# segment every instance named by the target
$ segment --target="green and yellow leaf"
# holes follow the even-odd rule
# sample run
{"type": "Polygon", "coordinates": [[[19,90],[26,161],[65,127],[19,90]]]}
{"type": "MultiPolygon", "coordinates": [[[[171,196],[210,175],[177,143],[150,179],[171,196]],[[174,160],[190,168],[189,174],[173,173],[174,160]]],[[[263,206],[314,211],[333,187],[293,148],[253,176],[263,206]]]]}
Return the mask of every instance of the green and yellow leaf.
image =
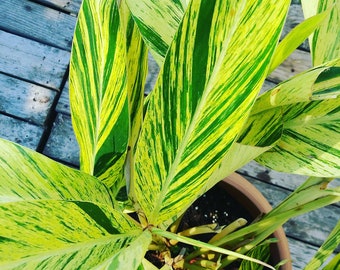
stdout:
{"type": "Polygon", "coordinates": [[[0,269],[44,269],[48,268],[59,269],[72,269],[79,268],[88,269],[111,257],[137,237],[142,231],[130,218],[112,209],[112,202],[108,191],[104,184],[96,178],[87,174],[62,165],[40,154],[19,145],[0,139],[0,194],[0,269]]]}
{"type": "Polygon", "coordinates": [[[112,194],[118,203],[114,206],[123,205],[127,204],[127,194],[121,196],[123,192],[126,193],[133,173],[131,169],[134,159],[135,146],[139,136],[143,118],[144,90],[144,85],[146,80],[147,72],[148,51],[143,41],[136,25],[126,4],[126,1],[121,1],[119,6],[120,18],[122,23],[122,27],[126,44],[126,69],[127,76],[126,78],[129,113],[130,121],[128,150],[125,162],[125,168],[124,173],[111,187],[112,194]],[[123,202],[120,200],[124,198],[123,202]]]}
{"type": "Polygon", "coordinates": [[[309,69],[278,85],[272,89],[264,93],[256,99],[256,101],[252,109],[252,115],[277,107],[294,104],[300,102],[307,102],[311,100],[320,100],[324,99],[335,98],[340,95],[340,78],[339,73],[340,69],[340,58],[329,62],[324,64],[324,65],[309,69]]]}
{"type": "Polygon", "coordinates": [[[325,11],[331,9],[330,13],[320,26],[310,38],[309,41],[311,49],[311,53],[314,66],[320,65],[324,63],[340,57],[340,34],[339,36],[340,28],[340,2],[337,0],[302,0],[302,6],[304,11],[305,17],[309,17],[314,15],[325,11]]]}
{"type": "Polygon", "coordinates": [[[259,156],[263,153],[269,150],[273,146],[259,147],[251,145],[246,145],[239,143],[234,143],[229,150],[227,154],[223,158],[218,168],[214,170],[214,171],[205,185],[202,189],[201,193],[205,193],[205,192],[216,184],[216,178],[221,180],[225,178],[231,174],[259,156]]]}
{"type": "Polygon", "coordinates": [[[126,42],[126,46],[127,54],[126,52],[127,72],[127,91],[129,103],[130,121],[130,134],[129,147],[133,150],[137,141],[141,128],[143,117],[144,93],[144,87],[148,71],[148,52],[137,26],[129,10],[125,0],[120,3],[120,12],[123,24],[126,42]]]}
{"type": "Polygon", "coordinates": [[[340,105],[339,99],[340,93],[339,58],[321,66],[313,68],[294,77],[280,84],[257,98],[249,118],[243,129],[238,141],[243,144],[263,147],[273,145],[273,143],[278,142],[276,146],[263,154],[256,160],[262,164],[279,171],[318,176],[332,177],[339,174],[338,162],[339,158],[339,114],[338,109],[340,105]],[[328,136],[320,136],[321,132],[328,136]]]}
{"type": "Polygon", "coordinates": [[[96,178],[87,174],[60,164],[34,151],[16,144],[0,139],[0,203],[13,202],[25,200],[31,201],[36,200],[48,200],[52,199],[57,200],[78,200],[104,204],[112,206],[111,198],[105,186],[96,178]]]}
{"type": "MultiPolygon", "coordinates": [[[[106,262],[103,266],[108,266],[104,269],[124,269],[135,270],[139,269],[140,265],[141,265],[148,247],[151,242],[152,238],[151,234],[149,230],[145,230],[127,247],[122,249],[106,262]]],[[[103,269],[102,265],[101,267],[95,269],[103,269]]]]}
{"type": "Polygon", "coordinates": [[[283,128],[282,113],[282,107],[275,107],[270,110],[268,110],[254,114],[252,113],[245,124],[239,138],[238,139],[238,143],[245,145],[261,147],[270,147],[274,145],[281,137],[283,128]]]}
{"type": "Polygon", "coordinates": [[[340,253],[338,253],[338,254],[334,256],[332,260],[322,269],[324,270],[331,270],[338,269],[340,266],[340,253]]]}
{"type": "Polygon", "coordinates": [[[25,201],[0,203],[0,215],[1,219],[0,226],[0,269],[90,269],[95,266],[102,263],[128,245],[141,234],[142,230],[135,225],[128,216],[122,214],[105,205],[99,205],[87,202],[52,200],[37,200],[33,201],[25,201]]]}
{"type": "MultiPolygon", "coordinates": [[[[339,220],[337,224],[317,252],[311,260],[311,261],[303,268],[307,270],[310,269],[319,269],[323,265],[326,260],[334,251],[340,244],[340,222],[339,220]]],[[[337,269],[336,267],[332,269],[337,269]]]]}
{"type": "Polygon", "coordinates": [[[169,48],[174,36],[178,29],[179,24],[184,14],[184,10],[180,0],[156,0],[158,1],[150,0],[141,0],[137,1],[133,0],[126,0],[127,3],[133,15],[135,21],[139,28],[145,42],[151,51],[155,59],[160,66],[162,66],[166,54],[169,48]]]}
{"type": "Polygon", "coordinates": [[[267,73],[271,57],[275,49],[289,4],[287,0],[273,1],[192,1],[189,6],[167,55],[161,73],[149,102],[140,139],[137,144],[134,186],[133,195],[150,223],[158,225],[171,220],[176,215],[181,213],[197,196],[232,145],[241,129],[267,73]],[[185,192],[177,192],[185,187],[185,192]],[[151,187],[146,191],[144,186],[151,187]]]}
{"type": "Polygon", "coordinates": [[[73,128],[80,147],[80,158],[81,170],[98,177],[110,187],[115,180],[121,178],[129,136],[129,120],[126,76],[126,44],[116,1],[106,0],[93,1],[89,0],[83,0],[74,35],[70,67],[70,99],[73,128]]]}
{"type": "Polygon", "coordinates": [[[340,112],[339,108],[340,101],[340,97],[326,100],[299,103],[282,107],[282,114],[283,130],[281,139],[274,147],[257,158],[256,161],[268,167],[279,171],[307,175],[325,177],[340,177],[340,112]]]}
{"type": "Polygon", "coordinates": [[[288,33],[286,37],[280,42],[275,52],[268,74],[269,74],[281,64],[301,43],[308,38],[320,24],[324,21],[326,17],[330,12],[330,10],[321,13],[313,16],[307,19],[301,23],[288,33]]]}
{"type": "MultiPolygon", "coordinates": [[[[267,262],[269,261],[270,257],[270,247],[269,243],[265,243],[257,246],[249,252],[247,254],[248,256],[256,258],[261,258],[262,261],[267,262]]],[[[261,265],[257,264],[246,260],[242,260],[239,270],[261,270],[266,269],[261,265]]]]}

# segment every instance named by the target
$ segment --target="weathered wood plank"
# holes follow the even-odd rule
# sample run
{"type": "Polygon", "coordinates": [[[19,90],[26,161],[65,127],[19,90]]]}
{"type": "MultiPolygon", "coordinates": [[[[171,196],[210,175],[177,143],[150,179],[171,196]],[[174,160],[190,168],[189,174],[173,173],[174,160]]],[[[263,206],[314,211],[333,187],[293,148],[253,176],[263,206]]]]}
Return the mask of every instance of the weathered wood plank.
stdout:
{"type": "Polygon", "coordinates": [[[276,83],[278,83],[288,79],[312,67],[311,61],[310,54],[311,53],[299,50],[296,50],[288,57],[286,61],[285,61],[276,69],[270,74],[269,73],[268,79],[276,83]]]}
{"type": "MultiPolygon", "coordinates": [[[[254,161],[252,161],[247,164],[238,170],[239,173],[255,178],[259,179],[265,182],[290,190],[294,190],[306,180],[308,176],[303,176],[301,175],[284,173],[273,170],[259,164],[254,161]]],[[[330,184],[333,186],[340,186],[340,179],[336,179],[330,184]]]]}
{"type": "Polygon", "coordinates": [[[36,150],[39,144],[41,137],[43,133],[43,128],[23,121],[18,120],[2,114],[0,114],[0,137],[30,148],[36,150]]]}
{"type": "Polygon", "coordinates": [[[67,81],[63,89],[62,90],[56,109],[57,112],[62,113],[66,115],[70,115],[70,110],[69,93],[69,81],[67,81]]]}
{"type": "MultiPolygon", "coordinates": [[[[288,241],[290,249],[292,259],[292,263],[293,269],[304,269],[305,267],[313,257],[317,251],[318,248],[312,245],[306,244],[302,242],[295,239],[291,238],[288,237],[288,241]]],[[[329,257],[325,264],[332,258],[334,257],[334,254],[329,257]]],[[[312,269],[315,270],[317,269],[312,269]]]]}
{"type": "Polygon", "coordinates": [[[49,138],[44,149],[43,154],[44,154],[54,159],[61,161],[65,163],[71,164],[74,166],[79,166],[79,147],[76,140],[72,127],[71,120],[70,116],[61,114],[59,113],[57,116],[56,121],[54,122],[50,137],[49,138]]]}
{"type": "Polygon", "coordinates": [[[333,229],[340,218],[340,208],[332,205],[308,213],[290,220],[284,225],[285,230],[287,235],[295,238],[300,239],[306,242],[321,246],[323,242],[328,236],[332,229],[333,229]]]}
{"type": "Polygon", "coordinates": [[[68,65],[70,54],[69,52],[55,48],[30,40],[2,31],[0,31],[0,72],[6,73],[32,82],[53,88],[58,89],[60,86],[68,65]]]}
{"type": "Polygon", "coordinates": [[[14,0],[2,0],[0,7],[1,20],[0,21],[0,29],[28,38],[53,46],[55,46],[66,50],[70,50],[71,46],[74,29],[76,21],[75,17],[38,4],[36,3],[25,0],[20,1],[14,0]]]}
{"type": "MultiPolygon", "coordinates": [[[[282,32],[281,39],[287,35],[291,30],[304,20],[303,12],[302,9],[301,4],[294,4],[294,3],[290,6],[288,14],[287,19],[282,32]]],[[[309,45],[308,40],[306,40],[298,47],[303,50],[309,51],[309,45]]]]}
{"type": "Polygon", "coordinates": [[[150,52],[148,55],[148,73],[145,84],[145,94],[149,94],[152,91],[157,79],[159,72],[160,69],[158,65],[151,54],[150,52]]]}
{"type": "Polygon", "coordinates": [[[26,120],[26,121],[34,123],[38,125],[43,126],[47,116],[50,110],[56,96],[56,92],[52,90],[30,83],[23,81],[1,74],[0,75],[0,111],[5,113],[8,115],[12,115],[26,120]]]}
{"type": "Polygon", "coordinates": [[[278,186],[286,188],[290,190],[294,190],[297,186],[301,185],[306,178],[305,176],[298,175],[294,175],[278,172],[265,167],[259,164],[254,161],[247,163],[244,167],[243,167],[238,170],[241,174],[244,174],[264,181],[278,186]]]}
{"type": "Polygon", "coordinates": [[[80,8],[80,7],[82,0],[35,0],[35,2],[36,2],[51,6],[52,7],[56,7],[66,12],[68,12],[72,14],[77,14],[80,8]]]}

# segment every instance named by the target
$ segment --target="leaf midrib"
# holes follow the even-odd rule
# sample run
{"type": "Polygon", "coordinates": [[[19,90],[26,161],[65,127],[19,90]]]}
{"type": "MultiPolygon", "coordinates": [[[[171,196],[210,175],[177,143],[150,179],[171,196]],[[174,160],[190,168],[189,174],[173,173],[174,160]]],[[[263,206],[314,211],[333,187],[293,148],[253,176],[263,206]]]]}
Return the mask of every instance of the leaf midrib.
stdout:
{"type": "MultiPolygon", "coordinates": [[[[182,140],[180,143],[173,162],[172,163],[167,177],[165,183],[156,203],[156,205],[153,211],[153,215],[149,218],[153,221],[156,220],[162,206],[162,203],[168,191],[170,185],[173,179],[176,175],[176,171],[178,166],[181,162],[181,158],[184,153],[191,135],[193,134],[196,126],[199,119],[200,113],[204,107],[206,103],[207,98],[212,90],[214,89],[213,85],[214,79],[217,75],[220,67],[224,59],[230,41],[234,33],[239,26],[239,22],[241,18],[241,14],[245,7],[245,1],[243,0],[243,2],[239,7],[238,11],[234,18],[235,20],[235,27],[230,30],[224,41],[224,45],[216,62],[214,66],[213,70],[203,93],[202,97],[197,105],[191,121],[189,125],[186,130],[182,140]]],[[[170,53],[171,48],[168,52],[170,53]]]]}
{"type": "MultiPolygon", "coordinates": [[[[47,259],[53,256],[56,256],[68,253],[76,252],[79,250],[83,250],[87,247],[96,246],[101,243],[104,245],[109,244],[113,240],[121,238],[125,238],[136,237],[141,234],[141,230],[136,230],[136,229],[128,233],[116,235],[108,235],[104,237],[78,243],[72,244],[66,248],[59,248],[40,253],[14,261],[12,260],[5,264],[0,264],[0,266],[4,267],[8,267],[8,269],[12,269],[16,267],[25,263],[30,263],[28,262],[33,261],[36,259],[41,260],[41,258],[47,259]]],[[[113,246],[116,243],[112,242],[113,246]]]]}

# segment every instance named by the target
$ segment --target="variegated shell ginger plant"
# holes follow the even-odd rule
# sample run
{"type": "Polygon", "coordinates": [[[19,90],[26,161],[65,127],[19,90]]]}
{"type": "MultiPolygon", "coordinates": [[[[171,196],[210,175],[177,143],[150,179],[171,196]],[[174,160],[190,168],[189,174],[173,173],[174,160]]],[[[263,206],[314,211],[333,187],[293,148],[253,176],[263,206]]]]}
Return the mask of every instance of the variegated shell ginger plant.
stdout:
{"type": "MultiPolygon", "coordinates": [[[[147,249],[158,249],[166,261],[165,269],[225,268],[235,257],[256,261],[246,256],[249,249],[258,248],[269,235],[290,218],[340,200],[339,187],[326,187],[331,178],[340,176],[340,0],[306,0],[302,2],[307,20],[297,27],[279,43],[280,35],[290,2],[286,0],[195,0],[191,1],[169,0],[158,1],[148,0],[83,0],[74,35],[70,68],[70,96],[73,127],[80,147],[80,170],[72,169],[16,144],[0,139],[0,269],[155,269],[145,258],[147,249]],[[307,181],[271,212],[256,222],[208,244],[182,236],[176,230],[179,219],[193,201],[223,178],[253,159],[276,170],[312,176],[307,181]],[[313,67],[259,96],[259,91],[268,73],[274,69],[309,35],[313,67]],[[147,73],[147,57],[149,50],[161,68],[156,84],[148,98],[144,101],[144,85],[147,73]],[[182,242],[201,248],[190,254],[173,252],[171,243],[182,242]],[[215,254],[214,259],[203,255],[208,251],[215,254]],[[133,218],[127,212],[135,212],[138,218],[133,218]]],[[[311,263],[321,264],[339,241],[339,225],[311,263]]]]}

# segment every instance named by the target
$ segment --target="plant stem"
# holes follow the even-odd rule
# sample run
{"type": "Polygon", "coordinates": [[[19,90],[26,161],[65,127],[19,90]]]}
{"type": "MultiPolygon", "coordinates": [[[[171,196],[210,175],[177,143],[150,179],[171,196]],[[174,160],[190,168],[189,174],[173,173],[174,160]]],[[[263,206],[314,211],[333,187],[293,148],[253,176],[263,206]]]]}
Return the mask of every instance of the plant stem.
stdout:
{"type": "Polygon", "coordinates": [[[239,253],[221,248],[213,245],[196,240],[178,235],[167,231],[164,231],[158,228],[154,227],[149,227],[149,230],[154,234],[170,239],[174,239],[180,242],[194,246],[195,246],[209,250],[226,255],[233,256],[237,258],[248,260],[262,265],[271,269],[275,270],[275,268],[266,263],[265,263],[261,261],[239,253]]]}

